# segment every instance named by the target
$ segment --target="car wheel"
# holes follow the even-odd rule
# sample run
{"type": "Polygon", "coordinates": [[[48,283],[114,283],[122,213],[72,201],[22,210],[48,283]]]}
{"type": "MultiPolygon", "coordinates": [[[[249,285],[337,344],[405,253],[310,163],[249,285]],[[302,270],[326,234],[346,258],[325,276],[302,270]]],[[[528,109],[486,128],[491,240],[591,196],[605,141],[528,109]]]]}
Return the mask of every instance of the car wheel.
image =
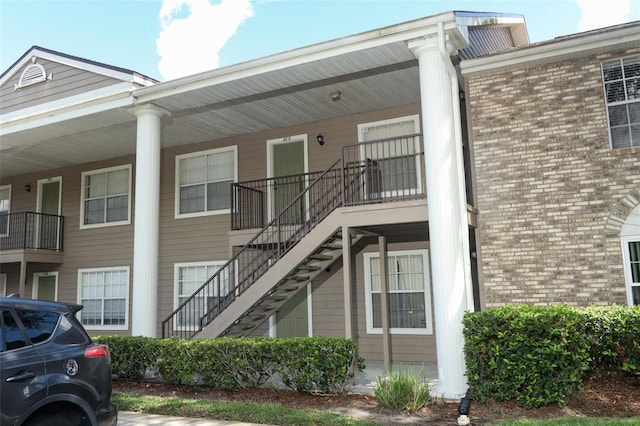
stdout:
{"type": "Polygon", "coordinates": [[[56,415],[47,414],[38,416],[32,420],[27,423],[27,426],[78,426],[82,425],[82,417],[79,413],[75,412],[63,412],[56,415]]]}

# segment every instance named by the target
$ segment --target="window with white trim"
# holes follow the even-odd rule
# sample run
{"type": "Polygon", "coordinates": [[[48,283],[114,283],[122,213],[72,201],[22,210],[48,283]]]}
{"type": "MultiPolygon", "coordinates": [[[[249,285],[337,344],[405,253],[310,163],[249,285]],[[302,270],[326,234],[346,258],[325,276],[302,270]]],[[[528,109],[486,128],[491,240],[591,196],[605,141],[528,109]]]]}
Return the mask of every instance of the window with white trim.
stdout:
{"type": "Polygon", "coordinates": [[[635,147],[640,147],[640,55],[602,62],[602,67],[611,145],[612,149],[635,147]]]}
{"type": "MultiPolygon", "coordinates": [[[[397,334],[433,334],[432,319],[428,259],[428,250],[408,250],[388,252],[387,257],[389,317],[390,332],[397,334]]],[[[364,253],[365,284],[366,298],[365,300],[367,333],[378,334],[382,332],[381,282],[379,253],[364,253]]]]}
{"type": "Polygon", "coordinates": [[[80,321],[88,330],[124,330],[128,328],[128,309],[130,269],[127,265],[122,267],[83,269],[78,270],[78,303],[85,307],[79,312],[80,321]]]}
{"type": "Polygon", "coordinates": [[[229,213],[231,205],[231,184],[237,181],[237,145],[218,149],[176,156],[176,217],[189,217],[216,214],[229,213]]]}
{"type": "Polygon", "coordinates": [[[4,297],[6,296],[7,278],[7,274],[5,273],[0,273],[0,297],[4,297]]]}
{"type": "Polygon", "coordinates": [[[7,185],[3,186],[0,186],[0,236],[6,236],[8,235],[10,207],[11,191],[11,185],[7,185]]]}
{"type": "Polygon", "coordinates": [[[640,305],[640,237],[628,237],[622,239],[622,243],[624,252],[625,270],[625,276],[627,284],[628,294],[628,301],[630,306],[636,305],[640,305]]]}
{"type": "MultiPolygon", "coordinates": [[[[218,271],[218,269],[227,262],[217,261],[219,262],[206,262],[178,263],[174,265],[174,309],[176,309],[218,271]]],[[[189,308],[176,317],[174,326],[176,330],[198,329],[200,324],[200,318],[206,314],[215,303],[219,293],[223,296],[229,294],[229,285],[228,274],[223,272],[220,277],[219,286],[217,282],[212,282],[205,292],[195,298],[189,308]]]]}
{"type": "Polygon", "coordinates": [[[129,165],[90,171],[82,173],[81,228],[129,224],[131,211],[131,165],[129,165]]]}

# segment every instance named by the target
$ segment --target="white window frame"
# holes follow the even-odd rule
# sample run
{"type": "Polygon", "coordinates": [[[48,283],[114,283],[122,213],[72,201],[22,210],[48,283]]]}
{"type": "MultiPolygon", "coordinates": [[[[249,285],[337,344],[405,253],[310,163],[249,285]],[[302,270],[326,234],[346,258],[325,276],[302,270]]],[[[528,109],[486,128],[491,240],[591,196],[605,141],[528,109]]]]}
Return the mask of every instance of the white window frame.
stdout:
{"type": "MultiPolygon", "coordinates": [[[[431,300],[431,289],[428,249],[420,249],[418,250],[411,250],[389,251],[386,256],[408,256],[418,254],[422,256],[425,289],[423,289],[425,300],[425,328],[390,328],[390,334],[421,335],[429,335],[433,334],[433,318],[431,300]]],[[[371,276],[371,259],[378,259],[380,257],[378,252],[369,252],[364,254],[364,268],[365,294],[366,328],[368,334],[382,334],[382,327],[373,327],[372,297],[371,276]]],[[[401,293],[406,293],[406,290],[401,293]]]]}
{"type": "Polygon", "coordinates": [[[0,297],[4,297],[8,294],[6,294],[7,282],[7,277],[8,277],[7,273],[0,273],[0,297]]]}
{"type": "MultiPolygon", "coordinates": [[[[420,127],[420,117],[417,113],[412,115],[399,117],[372,122],[358,124],[357,128],[358,136],[358,143],[362,143],[364,144],[370,141],[363,141],[363,135],[369,127],[388,125],[409,121],[414,121],[415,130],[414,134],[418,134],[421,132],[420,127]]],[[[378,195],[384,197],[393,197],[399,195],[400,193],[419,194],[424,194],[424,190],[422,181],[423,169],[423,162],[418,156],[416,159],[416,187],[398,190],[398,189],[383,192],[378,195]]],[[[422,151],[421,142],[421,138],[416,136],[414,139],[414,149],[416,149],[416,153],[422,151]]],[[[366,160],[364,147],[361,151],[361,160],[366,160]]],[[[404,136],[397,136],[398,140],[404,136]]]]}
{"type": "Polygon", "coordinates": [[[5,237],[9,235],[10,219],[11,207],[12,185],[2,185],[1,187],[0,185],[0,190],[8,190],[8,199],[7,197],[8,207],[6,213],[8,216],[7,215],[6,233],[1,233],[0,231],[0,237],[5,237]]]}
{"type": "Polygon", "coordinates": [[[632,242],[640,242],[640,235],[636,236],[629,236],[621,238],[624,266],[624,273],[626,285],[627,295],[627,302],[629,307],[634,306],[633,302],[632,291],[632,287],[639,287],[640,285],[639,283],[634,283],[632,277],[631,260],[630,256],[629,243],[632,242]]]}
{"type": "MultiPolygon", "coordinates": [[[[126,164],[128,165],[117,166],[93,170],[83,172],[81,175],[81,189],[80,212],[80,229],[87,229],[125,225],[129,225],[131,222],[132,196],[132,164],[126,164]],[[86,179],[86,176],[95,175],[115,171],[124,170],[128,170],[128,181],[127,196],[128,200],[127,213],[127,217],[125,220],[90,224],[85,224],[86,179]]],[[[106,213],[106,202],[105,204],[105,215],[106,213]]],[[[105,194],[105,199],[107,198],[105,194]]]]}
{"type": "MultiPolygon", "coordinates": [[[[640,148],[640,140],[637,141],[631,140],[631,146],[621,147],[614,147],[614,143],[612,135],[611,116],[610,118],[609,108],[615,106],[619,106],[636,104],[640,109],[640,98],[636,99],[627,99],[626,89],[625,92],[625,101],[616,101],[610,102],[607,98],[607,91],[606,87],[608,82],[605,79],[604,69],[606,64],[610,64],[617,61],[620,65],[623,73],[624,73],[624,64],[625,60],[636,60],[640,61],[640,55],[633,55],[604,61],[601,64],[601,72],[604,94],[605,105],[607,120],[607,125],[611,150],[636,148],[640,148]]],[[[628,78],[623,75],[621,80],[623,85],[625,84],[628,78]]],[[[626,128],[627,126],[631,132],[631,123],[627,123],[626,128]]],[[[627,111],[627,119],[630,118],[628,110],[627,111]]],[[[623,127],[623,125],[618,125],[617,127],[623,127]]],[[[640,123],[635,124],[640,127],[640,123]]]]}
{"type": "MultiPolygon", "coordinates": [[[[180,213],[180,177],[181,173],[180,166],[180,161],[184,159],[209,155],[233,151],[233,181],[234,183],[238,181],[238,149],[237,145],[230,146],[202,151],[179,155],[175,156],[175,210],[174,214],[176,219],[198,217],[214,215],[227,214],[231,212],[230,208],[224,209],[206,210],[207,200],[205,196],[205,210],[200,212],[180,213]]],[[[206,183],[210,182],[203,182],[206,189],[206,183]]]]}
{"type": "MultiPolygon", "coordinates": [[[[216,272],[228,262],[224,261],[205,261],[201,262],[196,262],[174,263],[174,311],[180,306],[180,296],[190,296],[192,293],[188,295],[181,295],[179,292],[179,287],[180,271],[182,268],[201,267],[211,267],[216,268],[216,272]]],[[[174,330],[179,331],[194,331],[198,329],[195,325],[182,325],[178,323],[178,316],[174,316],[174,330]]],[[[208,277],[199,284],[202,285],[210,277],[208,277]]],[[[229,292],[229,282],[227,282],[227,292],[229,292]]],[[[213,297],[215,297],[214,293],[213,297]]]]}
{"type": "Polygon", "coordinates": [[[54,295],[54,301],[58,301],[58,274],[57,270],[52,272],[42,272],[34,273],[33,276],[32,295],[32,299],[36,299],[38,293],[39,285],[39,278],[42,277],[55,276],[54,295]]]}
{"type": "MultiPolygon", "coordinates": [[[[125,272],[126,279],[125,300],[125,323],[122,325],[100,325],[86,324],[82,323],[82,311],[79,312],[79,319],[86,330],[128,330],[129,324],[129,303],[130,283],[131,279],[129,266],[120,266],[116,267],[92,268],[78,269],[77,294],[77,303],[82,304],[82,294],[83,278],[84,274],[107,272],[125,272]]],[[[107,298],[103,295],[101,299],[104,302],[107,298]]],[[[102,323],[104,320],[104,311],[101,319],[102,323]]]]}

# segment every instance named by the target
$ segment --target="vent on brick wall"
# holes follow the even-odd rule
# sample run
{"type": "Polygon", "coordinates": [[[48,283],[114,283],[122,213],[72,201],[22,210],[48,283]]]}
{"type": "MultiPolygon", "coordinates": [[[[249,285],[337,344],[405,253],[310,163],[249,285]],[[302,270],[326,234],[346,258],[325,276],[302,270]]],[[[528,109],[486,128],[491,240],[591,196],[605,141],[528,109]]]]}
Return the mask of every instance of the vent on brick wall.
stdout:
{"type": "Polygon", "coordinates": [[[33,62],[25,68],[20,77],[19,82],[15,86],[14,90],[48,80],[52,80],[52,74],[47,75],[46,71],[42,65],[36,63],[37,57],[34,56],[31,60],[33,62]]]}

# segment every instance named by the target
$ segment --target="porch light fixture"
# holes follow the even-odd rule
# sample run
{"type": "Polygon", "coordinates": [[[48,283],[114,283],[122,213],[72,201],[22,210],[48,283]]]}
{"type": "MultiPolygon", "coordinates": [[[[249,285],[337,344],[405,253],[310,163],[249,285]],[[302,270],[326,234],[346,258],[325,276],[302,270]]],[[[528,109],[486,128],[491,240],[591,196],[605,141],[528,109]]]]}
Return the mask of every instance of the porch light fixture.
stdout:
{"type": "Polygon", "coordinates": [[[318,144],[322,146],[325,143],[324,138],[322,134],[318,134],[316,137],[318,144]]]}
{"type": "Polygon", "coordinates": [[[335,91],[331,91],[330,94],[331,99],[335,102],[336,101],[340,101],[341,99],[341,92],[336,90],[335,91]]]}
{"type": "Polygon", "coordinates": [[[25,183],[24,189],[26,192],[30,192],[31,190],[31,186],[28,182],[26,185],[25,183]]]}

